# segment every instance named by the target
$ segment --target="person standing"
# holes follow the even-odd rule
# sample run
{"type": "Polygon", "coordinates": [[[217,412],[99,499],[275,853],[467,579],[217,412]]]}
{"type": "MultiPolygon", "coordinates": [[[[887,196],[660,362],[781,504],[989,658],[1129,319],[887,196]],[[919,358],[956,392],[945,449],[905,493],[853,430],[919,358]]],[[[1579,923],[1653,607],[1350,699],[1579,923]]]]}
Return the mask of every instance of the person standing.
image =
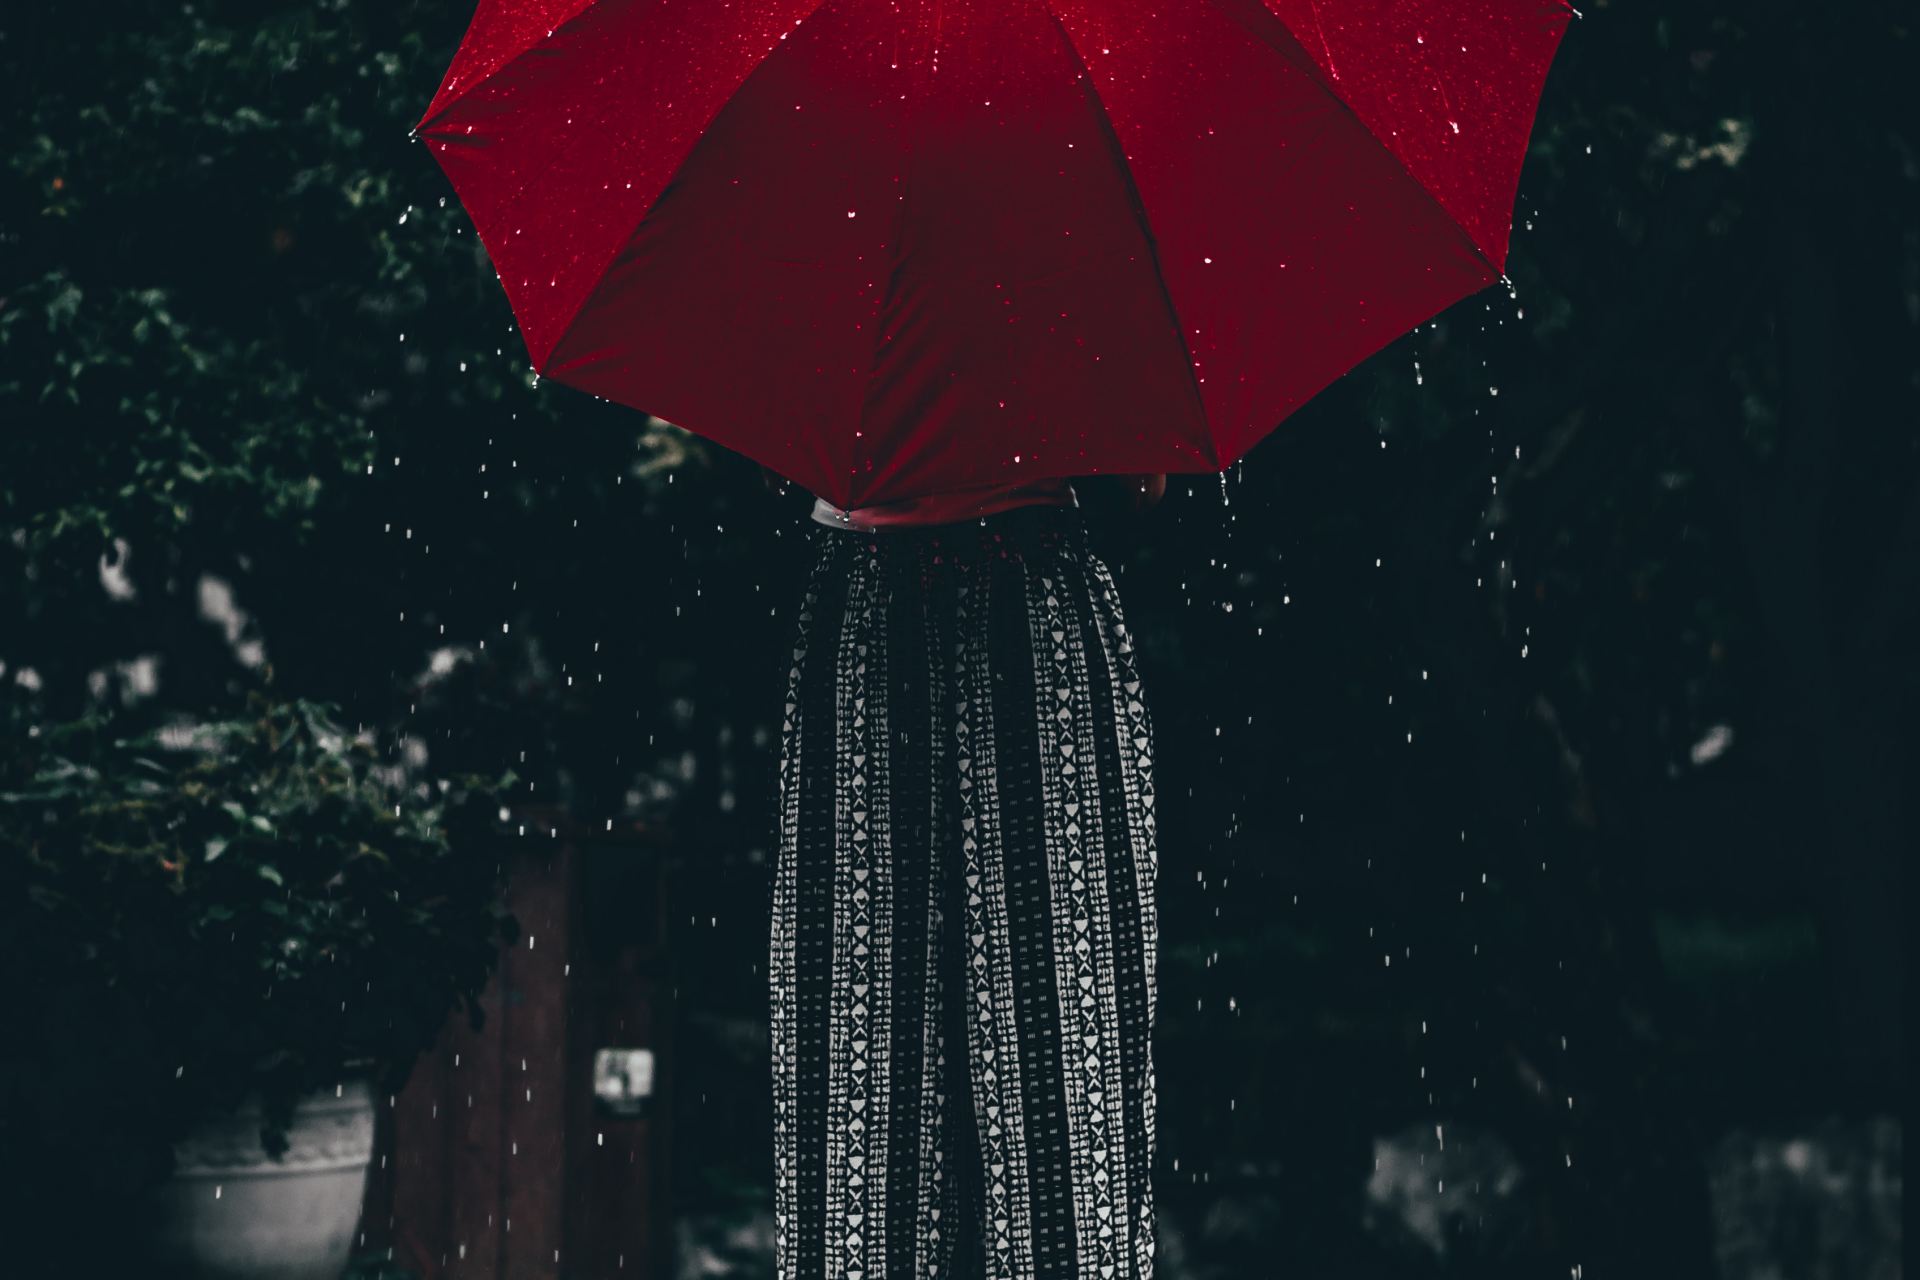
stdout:
{"type": "Polygon", "coordinates": [[[798,610],[782,720],[769,962],[774,1109],[776,1260],[780,1280],[1151,1278],[1154,1255],[1156,848],[1151,721],[1134,643],[1110,571],[1089,546],[1080,493],[1141,513],[1164,495],[1165,475],[1048,478],[844,511],[816,496],[809,532],[812,563],[798,610]]]}

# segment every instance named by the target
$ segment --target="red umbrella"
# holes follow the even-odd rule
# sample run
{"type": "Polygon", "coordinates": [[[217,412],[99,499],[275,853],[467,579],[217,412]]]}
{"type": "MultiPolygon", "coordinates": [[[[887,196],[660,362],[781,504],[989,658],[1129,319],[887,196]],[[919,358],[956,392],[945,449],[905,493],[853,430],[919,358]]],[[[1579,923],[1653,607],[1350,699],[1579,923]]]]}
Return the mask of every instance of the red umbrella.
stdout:
{"type": "Polygon", "coordinates": [[[1406,330],[1502,276],[1518,174],[1542,82],[1571,12],[1562,0],[768,0],[484,0],[418,130],[452,181],[497,269],[536,368],[544,377],[650,412],[761,462],[844,508],[1017,479],[1102,473],[1196,472],[1226,468],[1323,386],[1406,330]]]}

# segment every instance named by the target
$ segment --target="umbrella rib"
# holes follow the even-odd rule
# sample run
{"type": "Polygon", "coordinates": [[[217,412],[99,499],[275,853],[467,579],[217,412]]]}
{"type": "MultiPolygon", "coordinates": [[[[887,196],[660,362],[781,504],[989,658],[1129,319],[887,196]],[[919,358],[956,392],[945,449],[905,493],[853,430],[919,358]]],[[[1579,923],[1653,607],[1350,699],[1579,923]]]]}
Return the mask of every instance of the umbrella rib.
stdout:
{"type": "Polygon", "coordinates": [[[580,20],[601,4],[604,0],[587,0],[581,8],[548,33],[548,37],[537,39],[504,60],[494,68],[453,94],[418,122],[410,132],[415,134],[445,114],[477,88],[487,83],[540,47],[546,39],[562,28],[580,20]]]}
{"type": "Polygon", "coordinates": [[[1454,215],[1408,167],[1404,159],[1386,142],[1327,80],[1319,66],[1300,45],[1299,39],[1281,18],[1263,3],[1254,0],[1264,21],[1249,20],[1240,7],[1221,0],[1207,0],[1218,10],[1305,75],[1309,81],[1349,116],[1387,153],[1425,199],[1439,210],[1446,222],[1462,236],[1475,256],[1498,278],[1505,275],[1454,215]],[[1278,40],[1258,27],[1269,25],[1285,35],[1278,40]]]}
{"type": "MultiPolygon", "coordinates": [[[[602,6],[605,0],[588,0],[579,10],[549,32],[547,37],[533,41],[449,98],[414,127],[414,136],[443,118],[473,92],[544,48],[547,39],[557,32],[582,20],[602,6]]],[[[496,222],[505,224],[509,212],[560,163],[564,153],[557,148],[549,150],[539,168],[522,175],[512,193],[495,204],[496,222]]],[[[529,341],[529,354],[535,371],[544,375],[548,371],[544,368],[561,339],[557,338],[535,357],[529,341]]],[[[479,220],[470,208],[468,214],[477,234],[481,234],[479,220]]],[[[443,145],[461,145],[457,136],[439,138],[443,145]]],[[[574,318],[569,318],[568,324],[559,331],[561,338],[570,327],[574,318]]],[[[490,254],[494,246],[486,243],[486,236],[480,235],[490,254]]],[[[495,264],[496,273],[504,287],[506,282],[495,264]]]]}
{"type": "Polygon", "coordinates": [[[1171,327],[1180,346],[1199,420],[1205,430],[1200,444],[1215,470],[1220,469],[1218,444],[1214,437],[1183,326],[1160,264],[1157,246],[1148,214],[1127,159],[1126,154],[1095,84],[1094,78],[1064,25],[1054,11],[1050,0],[1042,5],[1070,57],[1079,69],[1095,119],[1105,138],[1132,202],[1171,327]]]}
{"type": "MultiPolygon", "coordinates": [[[[704,139],[713,119],[729,105],[742,86],[782,49],[790,47],[783,41],[763,55],[740,79],[733,92],[721,101],[708,121],[693,137],[693,141],[675,164],[638,218],[624,234],[612,240],[612,249],[591,278],[594,282],[581,297],[564,324],[559,326],[536,367],[543,376],[547,376],[553,354],[566,341],[587,305],[598,291],[605,272],[653,212],[662,196],[673,187],[687,161],[704,139]]],[[[819,0],[805,15],[810,18],[829,1],[819,0]]]]}

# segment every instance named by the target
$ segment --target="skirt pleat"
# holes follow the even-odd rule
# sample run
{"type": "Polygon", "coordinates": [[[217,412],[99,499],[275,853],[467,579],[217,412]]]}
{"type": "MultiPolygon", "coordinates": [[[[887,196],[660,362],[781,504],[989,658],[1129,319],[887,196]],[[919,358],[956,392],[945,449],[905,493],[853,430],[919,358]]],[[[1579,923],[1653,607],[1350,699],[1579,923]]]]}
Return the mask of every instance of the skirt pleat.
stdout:
{"type": "Polygon", "coordinates": [[[812,526],[813,562],[798,614],[782,727],[769,972],[775,1113],[775,1244],[781,1280],[899,1280],[906,1277],[1151,1277],[1154,1246],[1155,841],[1151,722],[1113,576],[1090,548],[1078,509],[1027,506],[966,523],[869,532],[812,526]]]}

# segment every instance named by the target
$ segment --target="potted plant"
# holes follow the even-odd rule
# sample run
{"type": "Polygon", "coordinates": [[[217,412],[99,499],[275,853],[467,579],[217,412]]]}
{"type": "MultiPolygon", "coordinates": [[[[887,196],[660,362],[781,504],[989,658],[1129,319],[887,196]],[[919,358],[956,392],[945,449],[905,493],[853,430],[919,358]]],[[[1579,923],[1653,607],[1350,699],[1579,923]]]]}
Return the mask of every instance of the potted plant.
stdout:
{"type": "Polygon", "coordinates": [[[504,872],[494,811],[512,776],[419,778],[404,765],[384,766],[368,735],[342,731],[326,706],[252,693],[242,715],[162,724],[128,734],[104,710],[60,725],[18,726],[0,760],[0,955],[14,987],[13,1033],[0,1039],[0,1135],[13,1155],[41,1167],[34,1185],[48,1215],[91,1197],[95,1213],[112,1204],[141,1204],[154,1260],[216,1275],[337,1277],[346,1264],[371,1152],[373,1100],[398,1090],[451,1011],[464,1007],[476,1029],[483,1019],[476,998],[519,927],[502,904],[504,872]]]}

